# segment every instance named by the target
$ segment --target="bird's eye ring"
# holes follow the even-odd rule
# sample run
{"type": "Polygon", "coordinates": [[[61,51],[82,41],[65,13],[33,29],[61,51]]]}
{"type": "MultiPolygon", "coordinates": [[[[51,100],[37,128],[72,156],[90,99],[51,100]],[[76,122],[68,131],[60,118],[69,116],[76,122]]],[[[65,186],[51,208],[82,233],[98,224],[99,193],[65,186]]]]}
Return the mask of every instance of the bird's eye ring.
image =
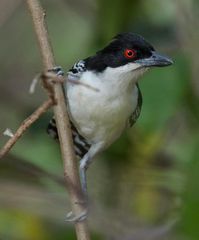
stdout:
{"type": "Polygon", "coordinates": [[[131,59],[135,58],[136,54],[136,51],[132,49],[125,49],[124,54],[125,57],[129,59],[131,59]]]}

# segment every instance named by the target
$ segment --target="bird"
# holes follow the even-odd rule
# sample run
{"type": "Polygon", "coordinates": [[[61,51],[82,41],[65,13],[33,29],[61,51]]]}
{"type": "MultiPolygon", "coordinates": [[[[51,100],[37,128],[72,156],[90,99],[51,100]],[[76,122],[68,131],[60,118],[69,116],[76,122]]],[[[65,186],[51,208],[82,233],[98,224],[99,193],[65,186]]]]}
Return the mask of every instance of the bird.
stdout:
{"type": "MultiPolygon", "coordinates": [[[[140,35],[130,32],[125,32],[117,35],[102,49],[98,51],[93,55],[77,62],[73,66],[67,73],[67,80],[63,85],[71,127],[75,153],[80,160],[79,167],[80,177],[83,193],[87,196],[87,186],[86,171],[97,155],[106,149],[121,136],[122,133],[134,125],[140,115],[142,104],[142,95],[138,83],[141,76],[150,69],[154,67],[165,67],[173,64],[173,61],[168,57],[157,52],[153,46],[140,35]]],[[[56,125],[55,118],[52,118],[46,130],[53,138],[58,139],[58,135],[56,125]]],[[[57,75],[63,75],[64,73],[61,67],[56,67],[54,70],[57,75]]]]}

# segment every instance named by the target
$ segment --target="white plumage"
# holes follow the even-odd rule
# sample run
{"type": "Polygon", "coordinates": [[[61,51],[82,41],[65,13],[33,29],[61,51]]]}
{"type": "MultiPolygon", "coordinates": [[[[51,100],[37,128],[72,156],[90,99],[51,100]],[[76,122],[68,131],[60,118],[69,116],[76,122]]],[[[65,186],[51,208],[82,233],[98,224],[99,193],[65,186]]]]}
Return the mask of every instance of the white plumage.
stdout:
{"type": "Polygon", "coordinates": [[[100,144],[103,149],[109,146],[114,140],[118,138],[124,129],[128,124],[128,120],[129,118],[136,108],[138,99],[138,91],[136,83],[138,77],[143,74],[144,70],[139,68],[139,64],[129,63],[130,64],[114,68],[108,67],[103,73],[96,73],[93,71],[88,71],[82,72],[81,76],[78,76],[79,80],[82,84],[73,84],[74,75],[69,72],[68,77],[70,81],[67,84],[66,89],[66,93],[68,100],[70,117],[73,123],[83,137],[91,144],[100,144]],[[86,84],[99,90],[95,91],[91,88],[87,88],[84,84],[86,84]]]}

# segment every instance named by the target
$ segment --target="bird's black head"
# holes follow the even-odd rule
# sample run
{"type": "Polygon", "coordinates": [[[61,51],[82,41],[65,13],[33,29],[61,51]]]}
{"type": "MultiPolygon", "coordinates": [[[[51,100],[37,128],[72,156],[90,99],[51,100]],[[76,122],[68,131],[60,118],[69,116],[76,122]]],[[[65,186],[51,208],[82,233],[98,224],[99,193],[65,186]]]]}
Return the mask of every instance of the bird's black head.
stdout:
{"type": "Polygon", "coordinates": [[[106,67],[110,67],[115,68],[131,63],[137,64],[138,68],[157,66],[161,67],[170,65],[174,62],[167,57],[161,55],[156,52],[152,45],[147,42],[144,38],[139,35],[128,32],[127,33],[123,33],[116,36],[113,39],[105,48],[99,51],[93,56],[87,59],[86,60],[87,69],[93,70],[99,72],[103,71],[106,67]]]}

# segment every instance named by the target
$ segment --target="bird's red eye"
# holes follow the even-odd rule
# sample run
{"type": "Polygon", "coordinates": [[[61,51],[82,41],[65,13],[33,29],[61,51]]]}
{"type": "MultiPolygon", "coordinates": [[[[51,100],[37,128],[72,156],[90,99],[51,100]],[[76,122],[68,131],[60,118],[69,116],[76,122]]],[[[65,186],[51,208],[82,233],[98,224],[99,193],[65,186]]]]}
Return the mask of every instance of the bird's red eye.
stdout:
{"type": "Polygon", "coordinates": [[[125,57],[129,59],[131,59],[135,57],[136,55],[136,51],[132,49],[125,49],[124,54],[125,57]]]}

